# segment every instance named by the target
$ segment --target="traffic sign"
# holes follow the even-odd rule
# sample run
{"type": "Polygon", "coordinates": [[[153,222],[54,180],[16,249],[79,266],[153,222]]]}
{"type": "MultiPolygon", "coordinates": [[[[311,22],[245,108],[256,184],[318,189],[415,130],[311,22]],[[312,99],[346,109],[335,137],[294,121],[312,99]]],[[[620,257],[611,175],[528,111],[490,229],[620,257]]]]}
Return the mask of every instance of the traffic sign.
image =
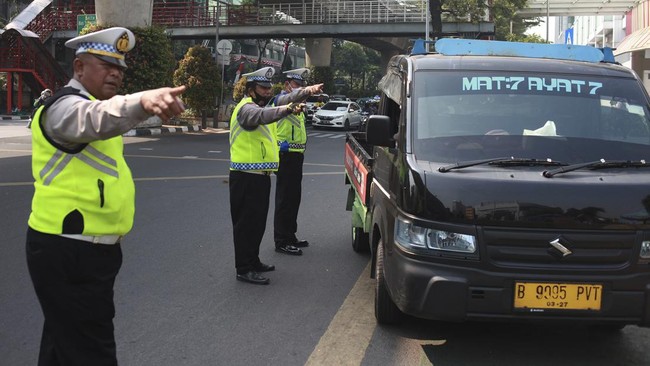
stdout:
{"type": "Polygon", "coordinates": [[[231,53],[232,49],[232,44],[230,41],[226,40],[220,40],[217,44],[217,52],[221,55],[228,55],[231,53]]]}
{"type": "Polygon", "coordinates": [[[96,14],[80,14],[78,15],[77,16],[77,34],[81,34],[79,33],[88,25],[97,25],[96,14]]]}

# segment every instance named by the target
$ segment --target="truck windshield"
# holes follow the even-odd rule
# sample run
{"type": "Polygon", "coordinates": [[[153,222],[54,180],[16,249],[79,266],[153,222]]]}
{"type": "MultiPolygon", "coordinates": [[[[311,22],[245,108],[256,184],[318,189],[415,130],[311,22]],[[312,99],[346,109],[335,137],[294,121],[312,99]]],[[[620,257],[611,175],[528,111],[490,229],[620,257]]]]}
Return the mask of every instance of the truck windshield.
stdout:
{"type": "Polygon", "coordinates": [[[557,160],[568,164],[601,159],[633,160],[650,159],[650,115],[646,96],[635,79],[597,76],[511,72],[473,72],[419,71],[414,79],[413,96],[413,150],[417,158],[430,161],[449,162],[507,156],[557,160]]]}

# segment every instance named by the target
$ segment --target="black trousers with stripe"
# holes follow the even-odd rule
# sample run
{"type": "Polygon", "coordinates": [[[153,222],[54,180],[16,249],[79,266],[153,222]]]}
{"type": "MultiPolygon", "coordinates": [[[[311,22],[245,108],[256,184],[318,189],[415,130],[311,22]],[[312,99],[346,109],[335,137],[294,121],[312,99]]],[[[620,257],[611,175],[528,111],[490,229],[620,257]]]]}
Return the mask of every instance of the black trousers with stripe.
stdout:
{"type": "Polygon", "coordinates": [[[275,197],[274,228],[274,240],[276,245],[283,244],[290,244],[296,242],[297,222],[298,214],[301,201],[301,186],[303,171],[304,154],[297,152],[280,152],[280,163],[278,171],[276,173],[277,177],[275,197]]]}
{"type": "Polygon", "coordinates": [[[235,266],[238,274],[242,274],[252,270],[254,266],[260,263],[259,254],[259,249],[265,230],[268,213],[271,182],[269,175],[254,174],[237,171],[230,171],[229,178],[230,202],[230,208],[233,227],[233,236],[235,252],[235,266]]]}
{"type": "Polygon", "coordinates": [[[110,245],[94,244],[39,232],[29,228],[27,234],[26,247],[27,265],[45,319],[42,335],[38,366],[63,365],[96,365],[107,366],[117,365],[113,320],[115,313],[113,294],[114,281],[122,263],[122,253],[120,244],[110,245]]]}

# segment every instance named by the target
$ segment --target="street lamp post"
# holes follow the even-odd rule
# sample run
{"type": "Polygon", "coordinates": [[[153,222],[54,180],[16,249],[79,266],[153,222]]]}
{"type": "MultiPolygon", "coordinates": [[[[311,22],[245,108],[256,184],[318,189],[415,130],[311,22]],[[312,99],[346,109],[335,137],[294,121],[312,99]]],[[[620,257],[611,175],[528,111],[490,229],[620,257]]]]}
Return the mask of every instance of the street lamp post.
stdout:
{"type": "Polygon", "coordinates": [[[425,18],[425,28],[426,26],[425,35],[425,49],[428,53],[429,49],[429,43],[428,43],[430,36],[430,15],[429,0],[425,0],[426,5],[425,8],[425,13],[426,11],[425,18]]]}
{"type": "MultiPolygon", "coordinates": [[[[219,41],[219,11],[220,3],[221,2],[217,1],[215,12],[215,47],[214,51],[215,55],[215,62],[218,67],[218,56],[219,54],[217,50],[218,45],[219,41]]],[[[219,97],[220,96],[217,96],[215,102],[217,106],[217,108],[220,108],[219,97]]],[[[222,77],[223,79],[223,74],[222,77]]]]}

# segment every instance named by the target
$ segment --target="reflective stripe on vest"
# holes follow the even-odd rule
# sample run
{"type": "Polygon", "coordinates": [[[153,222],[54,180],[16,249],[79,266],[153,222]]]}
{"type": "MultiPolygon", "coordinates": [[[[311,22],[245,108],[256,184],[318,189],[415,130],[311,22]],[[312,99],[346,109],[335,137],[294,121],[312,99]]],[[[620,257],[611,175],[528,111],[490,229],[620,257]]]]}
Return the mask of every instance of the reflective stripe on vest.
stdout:
{"type": "Polygon", "coordinates": [[[75,158],[87,164],[91,167],[105,174],[110,175],[116,178],[119,178],[119,173],[117,169],[117,162],[110,157],[104,154],[92,146],[88,145],[83,151],[77,154],[68,154],[58,150],[56,151],[45,166],[40,172],[39,176],[43,181],[44,186],[50,185],[53,179],[60,174],[73,158],[75,158]],[[104,166],[95,161],[87,155],[90,155],[112,166],[110,167],[104,166]],[[56,164],[57,160],[60,163],[56,164]],[[44,177],[48,174],[47,178],[44,177]]]}

